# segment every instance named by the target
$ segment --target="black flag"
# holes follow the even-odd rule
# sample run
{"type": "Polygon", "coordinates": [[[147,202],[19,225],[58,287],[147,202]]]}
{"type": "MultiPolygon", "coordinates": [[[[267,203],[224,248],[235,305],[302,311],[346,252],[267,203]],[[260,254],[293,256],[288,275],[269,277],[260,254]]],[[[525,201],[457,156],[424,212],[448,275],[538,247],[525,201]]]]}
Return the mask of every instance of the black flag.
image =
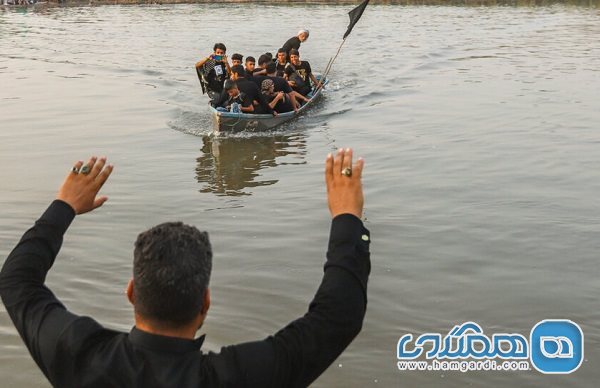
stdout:
{"type": "Polygon", "coordinates": [[[350,34],[354,26],[358,21],[361,17],[364,11],[370,0],[365,0],[358,6],[351,11],[349,13],[350,20],[350,24],[348,26],[347,30],[344,35],[343,38],[344,39],[350,34]]]}

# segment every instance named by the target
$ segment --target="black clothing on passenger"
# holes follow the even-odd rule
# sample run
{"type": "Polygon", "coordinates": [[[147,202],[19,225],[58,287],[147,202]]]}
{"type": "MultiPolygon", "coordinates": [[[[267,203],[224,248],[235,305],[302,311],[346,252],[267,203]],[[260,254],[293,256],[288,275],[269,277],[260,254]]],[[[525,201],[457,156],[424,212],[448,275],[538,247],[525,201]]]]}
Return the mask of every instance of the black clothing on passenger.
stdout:
{"type": "Polygon", "coordinates": [[[294,109],[290,98],[287,94],[292,93],[293,89],[291,87],[285,79],[280,77],[267,77],[274,82],[274,92],[281,92],[279,91],[286,93],[285,98],[277,103],[274,109],[279,113],[283,113],[293,111],[294,109]]]}
{"type": "Polygon", "coordinates": [[[287,62],[284,64],[277,62],[276,61],[277,76],[279,77],[283,77],[286,73],[286,69],[289,68],[290,64],[291,63],[287,62]]]}
{"type": "Polygon", "coordinates": [[[62,244],[63,236],[75,216],[74,210],[65,202],[55,200],[31,229],[26,232],[6,260],[0,274],[0,295],[10,317],[36,363],[53,386],[86,388],[95,387],[305,387],[312,383],[341,353],[360,331],[367,305],[366,293],[368,276],[370,271],[369,233],[358,218],[349,214],[339,215],[332,220],[328,250],[322,282],[306,314],[271,336],[258,341],[223,347],[219,353],[200,351],[205,336],[193,340],[163,336],[142,331],[135,327],[128,333],[105,328],[90,317],[80,316],[68,311],[44,283],[62,244]]]}
{"type": "Polygon", "coordinates": [[[290,64],[289,68],[285,70],[289,81],[293,81],[297,84],[292,88],[305,96],[312,90],[311,85],[311,78],[312,70],[310,65],[308,61],[300,61],[300,64],[296,65],[290,64]]]}
{"type": "MultiPolygon", "coordinates": [[[[274,84],[274,93],[280,92],[284,92],[286,95],[284,99],[279,101],[275,106],[274,110],[280,113],[288,112],[294,109],[290,98],[287,94],[291,93],[293,90],[286,80],[284,78],[278,77],[258,75],[258,76],[253,77],[253,80],[262,91],[262,85],[264,80],[272,80],[274,84]]],[[[267,101],[272,102],[272,98],[267,101]]]]}
{"type": "Polygon", "coordinates": [[[258,86],[253,82],[244,78],[239,78],[236,82],[240,91],[245,94],[254,101],[258,102],[258,105],[254,104],[254,114],[265,114],[274,112],[269,106],[258,86]]]}
{"type": "Polygon", "coordinates": [[[267,76],[262,74],[260,75],[254,75],[251,80],[252,82],[256,84],[259,89],[260,90],[262,86],[262,82],[265,80],[271,78],[267,76]]]}
{"type": "Polygon", "coordinates": [[[274,91],[277,92],[281,91],[287,94],[292,92],[293,91],[291,87],[287,81],[283,78],[276,76],[274,77],[272,76],[267,77],[272,80],[273,80],[274,84],[274,91]]]}
{"type": "Polygon", "coordinates": [[[298,36],[294,36],[286,41],[282,47],[286,52],[288,60],[289,60],[290,56],[289,54],[291,49],[294,49],[299,50],[301,43],[300,38],[299,40],[298,36]]]}
{"type": "MultiPolygon", "coordinates": [[[[227,108],[229,109],[233,103],[237,103],[242,107],[249,107],[253,105],[253,100],[250,98],[244,93],[240,91],[238,95],[234,97],[230,96],[226,102],[222,107],[227,108]]],[[[245,113],[254,113],[254,111],[250,112],[242,112],[245,113]]]]}
{"type": "Polygon", "coordinates": [[[223,89],[223,85],[225,81],[229,77],[226,66],[225,62],[221,61],[217,61],[211,58],[206,61],[202,68],[205,75],[205,78],[208,84],[208,89],[213,92],[220,93],[223,89]]]}

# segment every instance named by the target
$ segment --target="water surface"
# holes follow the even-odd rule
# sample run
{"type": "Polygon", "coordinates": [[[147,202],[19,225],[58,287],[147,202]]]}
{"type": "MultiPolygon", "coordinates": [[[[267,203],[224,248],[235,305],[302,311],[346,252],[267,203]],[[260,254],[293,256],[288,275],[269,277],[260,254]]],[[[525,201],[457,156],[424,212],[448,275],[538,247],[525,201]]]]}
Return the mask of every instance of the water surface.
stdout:
{"type": "MultiPolygon", "coordinates": [[[[323,69],[337,47],[347,24],[348,6],[269,6],[247,5],[108,6],[0,12],[0,256],[5,257],[23,232],[46,207],[72,163],[91,154],[106,154],[117,167],[104,191],[110,199],[103,209],[75,220],[47,283],[74,312],[91,315],[110,328],[129,330],[134,320],[123,292],[131,273],[133,240],[141,230],[166,220],[180,220],[210,231],[215,253],[211,310],[203,332],[208,334],[205,349],[267,336],[304,312],[319,283],[329,227],[322,173],[325,155],[339,147],[352,146],[365,160],[366,223],[373,236],[368,314],[361,335],[313,386],[321,387],[554,386],[590,387],[600,379],[599,227],[600,209],[600,108],[600,12],[595,8],[566,6],[538,7],[463,7],[371,6],[344,47],[331,74],[332,83],[321,102],[311,112],[274,133],[210,138],[210,118],[192,66],[220,40],[227,44],[229,52],[257,56],[276,49],[302,26],[311,29],[311,37],[302,47],[302,54],[316,70],[323,69]],[[547,318],[567,318],[579,323],[584,331],[586,359],[578,372],[567,376],[544,376],[537,372],[401,372],[396,369],[395,345],[405,333],[446,332],[455,324],[470,320],[480,323],[487,332],[517,332],[527,335],[534,323],[547,318]]],[[[0,375],[5,386],[48,386],[0,306],[0,375]]]]}

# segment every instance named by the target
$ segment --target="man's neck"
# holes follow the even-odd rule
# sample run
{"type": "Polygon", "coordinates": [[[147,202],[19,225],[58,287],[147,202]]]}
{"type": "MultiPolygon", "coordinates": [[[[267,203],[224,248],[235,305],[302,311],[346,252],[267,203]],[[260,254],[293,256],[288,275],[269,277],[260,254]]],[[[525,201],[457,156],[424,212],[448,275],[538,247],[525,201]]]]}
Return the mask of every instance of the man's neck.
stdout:
{"type": "Polygon", "coordinates": [[[142,320],[136,318],[136,327],[140,330],[149,333],[157,335],[187,339],[194,339],[198,328],[193,325],[189,325],[185,327],[177,328],[170,328],[158,327],[142,320]]]}

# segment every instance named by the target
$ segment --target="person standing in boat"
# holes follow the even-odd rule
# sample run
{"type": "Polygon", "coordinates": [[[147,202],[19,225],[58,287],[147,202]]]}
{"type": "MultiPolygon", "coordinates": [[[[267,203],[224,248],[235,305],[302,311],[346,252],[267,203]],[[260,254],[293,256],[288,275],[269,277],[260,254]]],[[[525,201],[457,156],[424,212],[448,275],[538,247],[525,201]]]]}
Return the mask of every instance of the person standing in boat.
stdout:
{"type": "Polygon", "coordinates": [[[211,100],[216,100],[223,90],[223,85],[226,79],[228,79],[231,72],[226,53],[226,46],[222,43],[216,43],[213,48],[213,54],[197,62],[195,66],[197,70],[202,76],[203,84],[206,83],[207,91],[211,100]]]}
{"type": "Polygon", "coordinates": [[[309,36],[309,31],[305,29],[301,29],[297,35],[287,40],[282,47],[283,50],[285,50],[287,59],[290,59],[290,52],[292,49],[299,50],[301,43],[307,40],[309,36]]]}
{"type": "Polygon", "coordinates": [[[314,75],[309,62],[307,61],[301,61],[299,51],[292,49],[290,52],[290,62],[291,66],[286,70],[288,81],[292,88],[304,96],[311,92],[311,80],[317,89],[319,85],[319,82],[314,75]]]}

